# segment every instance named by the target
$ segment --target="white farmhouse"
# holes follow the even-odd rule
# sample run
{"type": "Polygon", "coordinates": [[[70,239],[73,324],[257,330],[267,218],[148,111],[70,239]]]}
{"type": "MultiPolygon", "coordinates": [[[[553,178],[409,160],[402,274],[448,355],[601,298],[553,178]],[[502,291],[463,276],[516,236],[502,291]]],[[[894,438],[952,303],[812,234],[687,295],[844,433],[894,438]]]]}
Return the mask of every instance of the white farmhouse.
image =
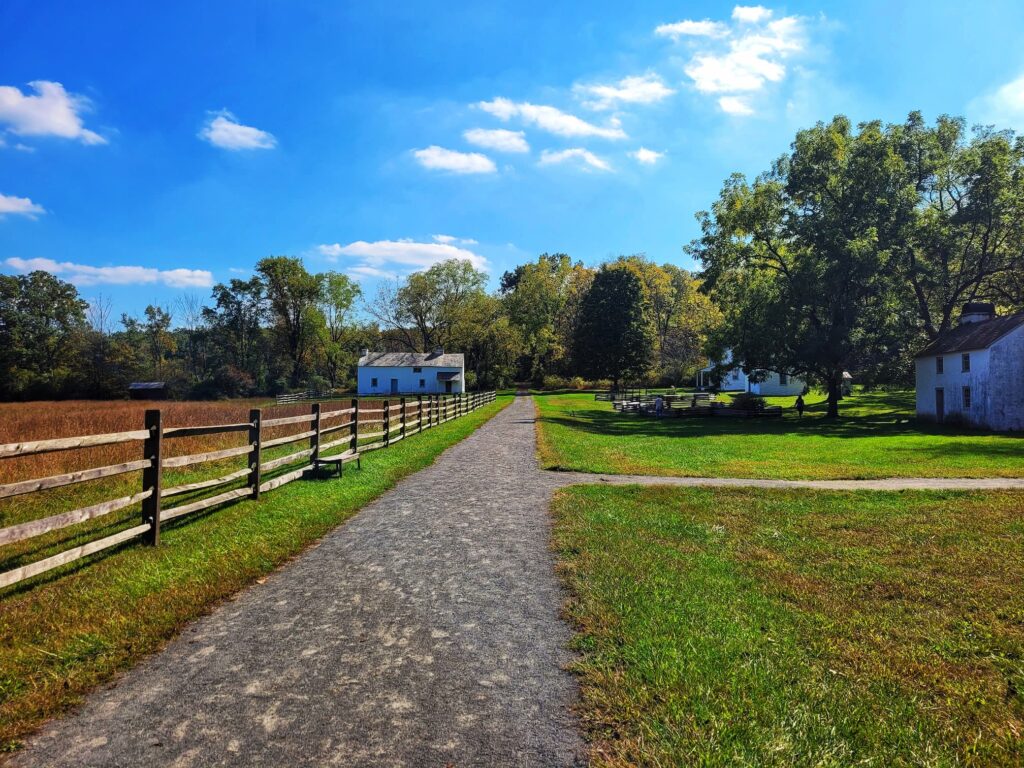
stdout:
{"type": "MultiPolygon", "coordinates": [[[[762,396],[794,396],[802,393],[806,387],[805,381],[798,377],[774,371],[758,371],[756,376],[750,377],[739,366],[725,370],[718,385],[722,392],[743,391],[762,396]]],[[[720,371],[722,367],[730,364],[732,360],[731,351],[727,351],[724,361],[719,365],[712,364],[697,372],[697,389],[707,389],[715,386],[716,369],[720,371]]]]}
{"type": "Polygon", "coordinates": [[[919,418],[939,422],[958,421],[972,426],[1001,431],[1024,431],[1024,313],[996,317],[993,304],[969,303],[964,306],[958,327],[943,333],[916,356],[916,410],[919,418]]]}
{"type": "Polygon", "coordinates": [[[464,357],[463,353],[447,354],[439,348],[430,353],[405,353],[371,352],[366,349],[358,362],[358,395],[396,395],[451,394],[464,392],[464,357]]]}

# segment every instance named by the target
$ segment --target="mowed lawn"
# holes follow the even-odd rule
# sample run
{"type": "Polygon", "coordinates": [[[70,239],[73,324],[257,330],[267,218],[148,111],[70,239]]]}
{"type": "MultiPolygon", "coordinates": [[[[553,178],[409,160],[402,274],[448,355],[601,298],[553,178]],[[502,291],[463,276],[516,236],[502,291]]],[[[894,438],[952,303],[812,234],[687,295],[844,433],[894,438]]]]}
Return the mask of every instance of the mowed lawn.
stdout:
{"type": "Polygon", "coordinates": [[[575,665],[583,690],[582,718],[593,742],[596,765],[719,766],[1021,766],[1024,756],[1024,494],[1009,491],[980,493],[783,491],[580,486],[560,491],[554,502],[555,540],[562,574],[573,596],[566,611],[579,631],[575,645],[581,654],[575,665]]]}
{"type": "Polygon", "coordinates": [[[361,471],[350,464],[341,478],[303,479],[263,494],[258,502],[242,501],[164,524],[158,549],[134,544],[93,556],[0,591],[0,753],[17,749],[26,733],[79,701],[84,693],[163,644],[187,622],[296,555],[404,477],[432,463],[443,450],[461,440],[511,402],[511,397],[499,397],[496,403],[363,457],[361,471]]]}
{"type": "MultiPolygon", "coordinates": [[[[801,479],[868,479],[894,477],[1024,477],[1024,435],[994,434],[914,422],[913,393],[862,393],[843,399],[840,420],[827,420],[819,395],[808,396],[810,407],[802,420],[791,410],[780,419],[739,419],[719,417],[657,419],[615,412],[609,402],[594,401],[593,393],[538,395],[540,460],[544,468],[602,473],[718,477],[801,479]]],[[[792,407],[793,398],[768,398],[771,403],[792,407]]]]}

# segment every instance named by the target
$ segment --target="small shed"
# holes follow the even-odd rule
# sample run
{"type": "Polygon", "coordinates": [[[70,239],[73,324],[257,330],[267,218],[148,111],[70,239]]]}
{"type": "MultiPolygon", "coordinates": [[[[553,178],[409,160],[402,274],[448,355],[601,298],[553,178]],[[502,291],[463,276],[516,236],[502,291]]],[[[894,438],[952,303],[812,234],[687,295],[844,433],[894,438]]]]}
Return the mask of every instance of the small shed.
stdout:
{"type": "Polygon", "coordinates": [[[166,382],[131,382],[128,387],[130,400],[163,400],[167,399],[168,394],[166,382]]]}

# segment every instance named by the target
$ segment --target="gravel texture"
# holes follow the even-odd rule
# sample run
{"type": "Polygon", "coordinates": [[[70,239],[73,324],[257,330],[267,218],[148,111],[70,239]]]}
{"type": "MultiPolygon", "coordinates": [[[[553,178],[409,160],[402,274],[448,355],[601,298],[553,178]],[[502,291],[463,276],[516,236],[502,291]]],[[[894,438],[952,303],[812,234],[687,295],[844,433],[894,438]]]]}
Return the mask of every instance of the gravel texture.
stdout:
{"type": "Polygon", "coordinates": [[[563,766],[584,764],[585,750],[571,711],[579,695],[568,665],[570,630],[558,617],[563,598],[550,549],[548,507],[551,493],[561,482],[536,468],[533,403],[524,396],[426,468],[402,481],[301,557],[189,627],[164,650],[135,667],[114,684],[93,694],[78,711],[45,727],[13,761],[18,766],[563,766]]]}

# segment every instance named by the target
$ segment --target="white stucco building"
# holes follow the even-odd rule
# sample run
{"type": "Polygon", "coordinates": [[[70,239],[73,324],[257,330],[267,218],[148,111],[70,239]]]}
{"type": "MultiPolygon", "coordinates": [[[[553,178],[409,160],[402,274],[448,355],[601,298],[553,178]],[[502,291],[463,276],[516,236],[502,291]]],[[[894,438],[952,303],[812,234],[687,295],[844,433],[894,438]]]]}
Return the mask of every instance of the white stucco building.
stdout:
{"type": "MultiPolygon", "coordinates": [[[[788,374],[771,371],[759,371],[755,377],[748,376],[740,367],[729,368],[722,374],[719,389],[724,392],[743,391],[762,396],[793,396],[803,393],[807,383],[802,379],[788,374]],[[752,377],[760,381],[751,381],[752,377]]],[[[727,351],[723,362],[718,365],[712,364],[697,372],[697,389],[706,389],[715,386],[716,371],[730,364],[732,360],[731,351],[727,351]]]]}
{"type": "Polygon", "coordinates": [[[916,356],[916,411],[919,418],[942,423],[956,421],[972,426],[1000,431],[1024,431],[1024,313],[996,317],[993,304],[973,303],[964,306],[959,326],[941,335],[916,356]]]}
{"type": "Polygon", "coordinates": [[[430,353],[402,353],[372,352],[366,350],[358,362],[357,384],[359,395],[395,395],[452,394],[464,392],[464,357],[463,353],[447,354],[440,348],[430,353]]]}

